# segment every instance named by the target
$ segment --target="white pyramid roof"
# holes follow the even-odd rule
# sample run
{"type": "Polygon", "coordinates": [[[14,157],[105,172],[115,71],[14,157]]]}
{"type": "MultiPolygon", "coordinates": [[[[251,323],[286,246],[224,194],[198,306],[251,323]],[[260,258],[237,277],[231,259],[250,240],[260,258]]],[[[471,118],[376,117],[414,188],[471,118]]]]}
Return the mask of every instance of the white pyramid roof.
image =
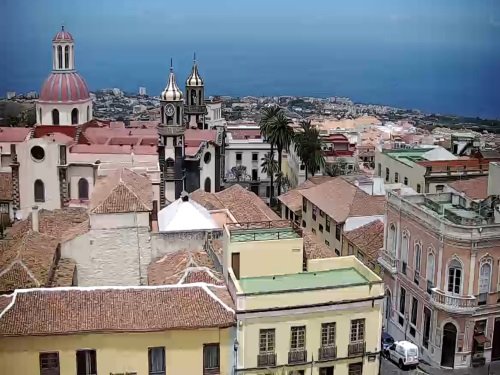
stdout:
{"type": "Polygon", "coordinates": [[[160,232],[177,232],[209,230],[219,228],[207,209],[206,209],[195,201],[189,200],[184,201],[183,198],[179,198],[158,212],[158,224],[160,232]]]}

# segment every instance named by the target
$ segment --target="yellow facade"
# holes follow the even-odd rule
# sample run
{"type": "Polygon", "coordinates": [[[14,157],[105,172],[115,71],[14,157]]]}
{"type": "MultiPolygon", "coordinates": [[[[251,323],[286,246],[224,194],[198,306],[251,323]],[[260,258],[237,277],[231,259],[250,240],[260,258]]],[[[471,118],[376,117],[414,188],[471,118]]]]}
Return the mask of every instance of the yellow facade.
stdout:
{"type": "Polygon", "coordinates": [[[304,228],[310,230],[315,236],[318,243],[323,243],[331,249],[334,250],[337,255],[341,254],[343,223],[340,224],[338,235],[338,239],[337,236],[336,227],[338,223],[321,210],[319,207],[316,207],[316,218],[313,220],[313,211],[314,205],[306,199],[302,199],[307,208],[302,210],[302,225],[304,228]],[[327,221],[329,221],[329,226],[327,226],[327,221]]]}
{"type": "Polygon", "coordinates": [[[195,330],[178,330],[148,333],[128,333],[84,334],[61,336],[33,337],[0,337],[0,373],[12,375],[40,375],[39,358],[39,352],[59,352],[60,375],[76,374],[76,350],[87,349],[96,349],[97,374],[134,373],[141,375],[148,375],[148,347],[165,347],[166,363],[166,373],[174,375],[195,374],[203,374],[203,344],[220,343],[220,374],[232,374],[233,342],[233,328],[222,329],[212,328],[195,330]]]}

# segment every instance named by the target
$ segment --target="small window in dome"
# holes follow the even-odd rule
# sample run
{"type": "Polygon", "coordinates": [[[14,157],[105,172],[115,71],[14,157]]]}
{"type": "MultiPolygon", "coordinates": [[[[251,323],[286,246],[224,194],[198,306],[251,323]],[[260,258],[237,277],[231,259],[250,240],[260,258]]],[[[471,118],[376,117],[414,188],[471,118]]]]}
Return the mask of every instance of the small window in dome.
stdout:
{"type": "Polygon", "coordinates": [[[45,152],[43,148],[40,146],[33,146],[31,150],[31,155],[33,159],[37,161],[41,161],[43,160],[45,156],[45,152]]]}

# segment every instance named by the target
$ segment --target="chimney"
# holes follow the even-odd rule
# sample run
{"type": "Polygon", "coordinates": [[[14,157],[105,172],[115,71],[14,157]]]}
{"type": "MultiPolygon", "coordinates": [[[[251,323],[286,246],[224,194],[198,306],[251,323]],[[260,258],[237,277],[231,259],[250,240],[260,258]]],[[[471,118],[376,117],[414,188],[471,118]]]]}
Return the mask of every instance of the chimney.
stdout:
{"type": "Polygon", "coordinates": [[[32,208],[32,230],[35,232],[39,232],[39,215],[38,206],[34,205],[32,208]]]}

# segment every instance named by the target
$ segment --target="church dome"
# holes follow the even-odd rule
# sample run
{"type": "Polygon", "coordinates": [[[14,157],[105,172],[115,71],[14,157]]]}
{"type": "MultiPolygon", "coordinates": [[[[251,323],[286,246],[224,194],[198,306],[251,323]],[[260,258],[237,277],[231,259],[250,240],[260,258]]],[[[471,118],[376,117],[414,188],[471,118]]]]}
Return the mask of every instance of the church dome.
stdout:
{"type": "Polygon", "coordinates": [[[204,85],[204,83],[200,75],[199,74],[196,61],[194,61],[192,71],[190,75],[186,81],[186,86],[195,87],[200,87],[204,85]]]}
{"type": "Polygon", "coordinates": [[[173,70],[172,66],[170,69],[169,80],[167,86],[161,94],[161,100],[166,101],[179,101],[183,100],[183,96],[182,92],[177,85],[175,79],[175,75],[173,71],[173,70]]]}
{"type": "Polygon", "coordinates": [[[51,73],[43,84],[39,100],[40,102],[73,103],[85,101],[90,99],[89,91],[86,82],[78,73],[73,71],[74,72],[63,72],[51,73]]]}
{"type": "Polygon", "coordinates": [[[68,32],[64,30],[64,26],[62,26],[61,31],[57,32],[53,39],[53,42],[73,42],[73,38],[71,34],[68,32]]]}

